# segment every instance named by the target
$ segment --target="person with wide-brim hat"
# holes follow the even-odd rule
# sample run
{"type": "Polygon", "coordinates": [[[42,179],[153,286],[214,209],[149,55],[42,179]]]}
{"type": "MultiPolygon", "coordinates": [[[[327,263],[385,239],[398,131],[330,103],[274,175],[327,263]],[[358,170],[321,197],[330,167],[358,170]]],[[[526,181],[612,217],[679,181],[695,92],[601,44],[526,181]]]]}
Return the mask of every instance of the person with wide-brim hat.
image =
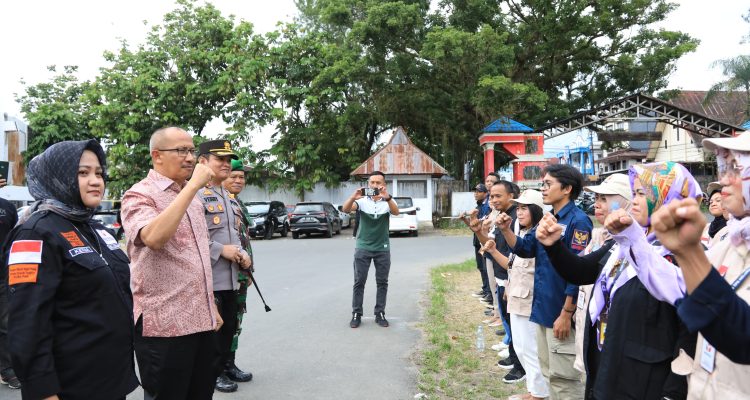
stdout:
{"type": "MultiPolygon", "coordinates": [[[[664,247],[672,251],[680,267],[678,271],[666,270],[658,263],[640,265],[638,275],[651,293],[675,304],[679,315],[689,329],[700,333],[693,360],[683,354],[674,364],[674,368],[689,376],[689,397],[694,398],[714,399],[745,398],[750,391],[750,350],[750,281],[748,278],[750,259],[750,131],[734,137],[704,139],[703,147],[715,153],[719,171],[723,207],[729,212],[728,237],[705,252],[699,241],[706,222],[698,201],[691,199],[676,201],[656,212],[652,218],[655,234],[664,247]]],[[[630,221],[626,215],[620,215],[616,222],[626,226],[630,221]]]]}
{"type": "MultiPolygon", "coordinates": [[[[508,270],[508,284],[505,290],[507,298],[507,307],[511,321],[510,325],[515,351],[525,373],[525,377],[527,393],[523,395],[514,395],[509,399],[526,399],[530,400],[547,398],[549,394],[549,387],[542,373],[538,355],[538,350],[536,338],[536,325],[529,320],[533,301],[534,291],[535,258],[524,258],[511,254],[507,258],[497,248],[494,240],[487,240],[482,249],[502,267],[508,270]]],[[[529,189],[522,192],[518,198],[510,200],[518,205],[516,211],[517,222],[513,228],[516,235],[523,236],[531,234],[532,230],[542,218],[544,211],[543,197],[539,191],[529,189]]]]}
{"type": "MultiPolygon", "coordinates": [[[[550,240],[559,235],[560,226],[546,217],[537,229],[537,238],[545,244],[545,249],[556,270],[567,280],[576,284],[594,284],[587,307],[576,311],[586,314],[583,349],[586,372],[586,398],[601,399],[624,397],[649,399],[666,397],[674,399],[684,399],[687,392],[687,379],[671,372],[670,363],[680,348],[694,347],[695,339],[680,322],[672,305],[647,294],[643,284],[639,281],[629,259],[630,248],[617,237],[620,232],[608,228],[614,239],[590,254],[578,257],[550,240]]],[[[697,182],[683,165],[671,162],[634,165],[629,169],[628,184],[633,196],[629,206],[621,204],[616,211],[611,203],[605,222],[615,213],[626,212],[633,217],[632,229],[637,229],[641,236],[637,251],[647,252],[662,260],[671,258],[670,253],[661,247],[655,237],[650,219],[654,211],[676,199],[701,197],[702,193],[697,182]]]]}

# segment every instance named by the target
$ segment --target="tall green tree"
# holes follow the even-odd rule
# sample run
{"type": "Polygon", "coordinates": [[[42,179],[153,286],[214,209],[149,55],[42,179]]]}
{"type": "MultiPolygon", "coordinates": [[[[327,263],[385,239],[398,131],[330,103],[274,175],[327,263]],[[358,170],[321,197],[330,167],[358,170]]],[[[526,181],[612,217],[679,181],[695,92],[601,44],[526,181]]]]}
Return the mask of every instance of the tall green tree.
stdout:
{"type": "Polygon", "coordinates": [[[746,106],[744,112],[744,118],[750,118],[750,55],[741,55],[734,58],[715,61],[712,65],[714,67],[720,67],[726,79],[717,83],[713,84],[705,96],[704,103],[709,103],[719,92],[740,93],[746,100],[746,106]]]}
{"type": "Polygon", "coordinates": [[[89,104],[85,97],[91,86],[89,81],[79,81],[76,66],[64,66],[62,72],[58,74],[56,66],[49,66],[47,70],[54,74],[50,81],[31,85],[24,84],[24,93],[16,96],[16,101],[20,104],[20,108],[31,129],[31,133],[27,149],[24,153],[24,158],[27,163],[35,156],[39,154],[52,144],[67,140],[82,140],[94,137],[88,125],[89,113],[89,104]]]}
{"type": "Polygon", "coordinates": [[[93,84],[96,97],[91,108],[93,116],[90,122],[92,132],[104,138],[111,163],[110,175],[112,179],[110,189],[115,193],[125,190],[144,176],[150,163],[148,141],[152,131],[167,126],[179,126],[200,135],[208,122],[220,118],[231,125],[228,137],[237,141],[248,141],[250,130],[268,117],[270,108],[264,92],[267,72],[265,43],[262,37],[255,35],[251,24],[245,21],[235,22],[233,16],[225,17],[213,5],[196,6],[192,0],[179,0],[177,9],[165,15],[163,23],[152,28],[144,43],[133,49],[125,42],[119,52],[105,52],[105,59],[112,65],[101,70],[100,75],[93,84]]]}
{"type": "Polygon", "coordinates": [[[357,96],[347,96],[341,106],[352,111],[368,110],[367,123],[349,131],[363,146],[367,144],[369,128],[377,134],[395,125],[409,127],[413,140],[447,168],[455,176],[461,176],[465,163],[482,159],[477,139],[482,127],[497,117],[508,116],[536,126],[635,91],[653,92],[664,87],[677,59],[683,54],[694,49],[698,42],[683,33],[649,28],[653,23],[663,20],[675,6],[665,0],[604,0],[593,2],[586,0],[470,0],[443,0],[430,10],[430,1],[320,0],[300,0],[301,22],[308,32],[323,33],[322,39],[344,50],[334,53],[341,59],[321,72],[321,77],[329,76],[338,81],[345,80],[347,89],[357,96]]]}

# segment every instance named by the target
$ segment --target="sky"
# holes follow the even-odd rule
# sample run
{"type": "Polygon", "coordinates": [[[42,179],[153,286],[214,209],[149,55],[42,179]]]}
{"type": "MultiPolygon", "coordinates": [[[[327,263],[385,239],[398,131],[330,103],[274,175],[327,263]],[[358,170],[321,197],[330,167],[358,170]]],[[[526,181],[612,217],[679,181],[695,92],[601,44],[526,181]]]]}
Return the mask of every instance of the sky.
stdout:
{"type": "MultiPolygon", "coordinates": [[[[3,2],[0,6],[0,32],[4,32],[0,39],[0,111],[20,117],[20,111],[13,94],[22,92],[21,78],[30,84],[47,81],[52,75],[45,69],[49,65],[57,65],[60,72],[62,65],[78,65],[80,80],[94,79],[100,67],[106,66],[101,53],[107,50],[117,50],[121,39],[125,39],[133,46],[143,41],[149,28],[143,25],[146,20],[149,26],[160,23],[164,14],[176,7],[174,1],[156,0],[132,0],[125,2],[94,0],[27,0],[3,2]]],[[[698,49],[678,60],[676,71],[670,78],[669,88],[679,88],[689,90],[706,90],[714,83],[722,79],[721,70],[709,67],[713,61],[750,53],[750,44],[740,44],[742,37],[750,33],[750,25],[740,18],[750,10],[748,0],[676,0],[680,7],[659,25],[665,29],[680,30],[702,41],[698,49]]],[[[277,21],[291,21],[297,12],[293,0],[214,0],[210,2],[226,15],[232,14],[236,17],[253,23],[257,32],[274,31],[277,21]]],[[[267,128],[253,134],[252,145],[256,151],[270,147],[271,129],[267,128]]],[[[211,124],[204,133],[210,136],[223,130],[221,124],[211,124]]]]}

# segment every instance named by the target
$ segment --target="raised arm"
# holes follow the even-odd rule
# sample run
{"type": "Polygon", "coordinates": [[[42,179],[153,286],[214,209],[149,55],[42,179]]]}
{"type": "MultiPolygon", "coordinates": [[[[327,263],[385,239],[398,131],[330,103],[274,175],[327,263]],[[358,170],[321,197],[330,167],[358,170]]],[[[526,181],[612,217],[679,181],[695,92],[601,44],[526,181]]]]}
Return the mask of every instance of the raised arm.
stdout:
{"type": "Polygon", "coordinates": [[[496,247],[496,241],[489,239],[491,240],[486,241],[483,246],[481,250],[487,253],[503,268],[507,270],[509,267],[509,261],[508,257],[504,256],[496,247]]]}
{"type": "MultiPolygon", "coordinates": [[[[622,253],[636,272],[640,280],[652,296],[659,300],[673,304],[685,295],[685,283],[681,270],[655,251],[653,247],[647,240],[644,231],[624,210],[620,209],[610,214],[605,221],[605,226],[611,233],[615,241],[620,244],[622,253]]],[[[677,262],[681,265],[683,261],[677,256],[677,262]]]]}
{"type": "Polygon", "coordinates": [[[141,243],[153,250],[160,250],[174,236],[181,220],[197,192],[208,183],[213,176],[211,169],[201,164],[197,164],[190,180],[174,200],[162,212],[157,214],[153,204],[149,204],[149,200],[137,194],[126,194],[122,201],[123,222],[127,225],[129,220],[144,220],[144,214],[150,214],[154,215],[142,226],[131,226],[125,230],[136,228],[132,230],[137,236],[135,242],[141,243]]]}
{"type": "Polygon", "coordinates": [[[604,243],[604,245],[595,251],[583,256],[579,256],[575,254],[559,240],[554,242],[551,246],[543,246],[551,263],[560,276],[568,282],[577,285],[583,285],[595,283],[603,267],[602,259],[606,256],[615,242],[611,240],[604,243]]]}

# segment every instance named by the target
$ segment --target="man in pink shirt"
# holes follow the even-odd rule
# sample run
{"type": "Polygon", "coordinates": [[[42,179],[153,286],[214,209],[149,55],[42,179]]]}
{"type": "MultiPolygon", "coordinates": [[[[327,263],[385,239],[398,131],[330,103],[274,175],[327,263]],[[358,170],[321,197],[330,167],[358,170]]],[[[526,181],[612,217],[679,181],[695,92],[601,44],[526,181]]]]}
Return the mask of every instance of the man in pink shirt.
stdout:
{"type": "Polygon", "coordinates": [[[127,248],[131,263],[131,281],[136,325],[135,348],[145,399],[212,399],[217,369],[218,356],[214,342],[214,333],[223,323],[214,302],[208,232],[202,204],[195,194],[214,177],[211,169],[195,163],[195,147],[191,136],[181,128],[169,127],[155,131],[150,140],[150,151],[153,167],[145,178],[127,191],[122,200],[122,218],[127,240],[127,248]]]}

